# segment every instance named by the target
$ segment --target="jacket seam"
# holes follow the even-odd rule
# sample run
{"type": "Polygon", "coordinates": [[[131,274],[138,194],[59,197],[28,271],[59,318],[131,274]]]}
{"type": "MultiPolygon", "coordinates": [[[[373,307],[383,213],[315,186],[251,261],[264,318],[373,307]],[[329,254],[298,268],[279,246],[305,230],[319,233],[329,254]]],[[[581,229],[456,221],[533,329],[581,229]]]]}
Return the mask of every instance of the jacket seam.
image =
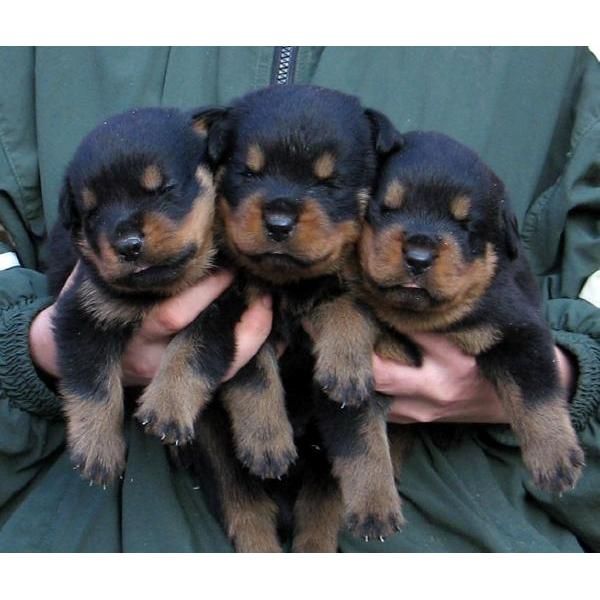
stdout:
{"type": "MultiPolygon", "coordinates": [[[[564,176],[570,165],[572,158],[577,152],[580,146],[591,132],[598,126],[600,126],[600,117],[593,120],[578,137],[577,141],[568,154],[568,159],[563,170],[552,185],[542,192],[533,203],[530,209],[526,214],[521,231],[522,242],[526,249],[530,250],[529,238],[529,234],[538,222],[540,214],[553,196],[554,190],[564,180],[564,176]]],[[[566,212],[565,220],[568,214],[568,211],[566,212]]]]}
{"type": "Polygon", "coordinates": [[[24,203],[24,198],[25,196],[23,186],[18,173],[16,166],[8,149],[8,146],[5,140],[5,134],[2,126],[0,123],[0,145],[14,179],[17,185],[21,203],[24,203]]]}

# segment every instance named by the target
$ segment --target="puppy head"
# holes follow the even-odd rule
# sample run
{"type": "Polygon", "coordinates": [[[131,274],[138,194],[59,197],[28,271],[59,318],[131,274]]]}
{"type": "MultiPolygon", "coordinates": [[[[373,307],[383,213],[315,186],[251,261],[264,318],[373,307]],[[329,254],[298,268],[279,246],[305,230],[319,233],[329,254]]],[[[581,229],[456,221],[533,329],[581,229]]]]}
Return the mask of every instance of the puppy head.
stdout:
{"type": "Polygon", "coordinates": [[[440,312],[477,299],[485,292],[494,276],[499,262],[514,260],[518,250],[518,236],[514,219],[509,210],[503,184],[473,151],[442,134],[415,132],[403,135],[404,146],[387,159],[382,167],[374,198],[369,207],[367,221],[359,245],[360,264],[363,272],[363,285],[377,300],[395,308],[424,312],[440,312]]]}
{"type": "Polygon", "coordinates": [[[227,246],[238,261],[253,272],[271,281],[280,282],[324,275],[337,271],[358,237],[369,191],[375,174],[376,153],[391,149],[395,139],[387,130],[394,130],[385,117],[374,111],[364,111],[356,98],[331,90],[310,86],[276,86],[251,93],[217,116],[212,111],[208,116],[210,123],[208,146],[212,159],[224,165],[220,180],[218,203],[224,225],[227,246]]]}
{"type": "Polygon", "coordinates": [[[151,291],[168,295],[200,278],[209,266],[214,252],[212,233],[215,198],[213,178],[206,159],[206,140],[201,131],[195,131],[196,118],[174,109],[153,108],[130,111],[107,120],[84,138],[67,170],[60,201],[60,211],[63,223],[71,232],[75,246],[82,258],[106,284],[122,292],[151,291]]]}

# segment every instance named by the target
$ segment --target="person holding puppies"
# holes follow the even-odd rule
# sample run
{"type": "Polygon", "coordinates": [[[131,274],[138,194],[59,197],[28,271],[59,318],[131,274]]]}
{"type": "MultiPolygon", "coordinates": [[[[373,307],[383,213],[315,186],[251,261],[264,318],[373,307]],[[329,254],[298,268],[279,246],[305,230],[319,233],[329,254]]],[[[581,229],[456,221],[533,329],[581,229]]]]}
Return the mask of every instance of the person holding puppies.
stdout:
{"type": "MultiPolygon", "coordinates": [[[[597,61],[587,50],[570,48],[518,49],[302,48],[293,50],[294,81],[321,85],[359,96],[363,104],[385,113],[400,132],[415,129],[444,131],[476,150],[504,181],[511,196],[524,246],[538,280],[563,382],[571,391],[570,416],[586,456],[586,469],[575,490],[557,497],[532,486],[498,398],[471,360],[441,335],[418,333],[412,339],[423,351],[422,367],[410,367],[374,356],[375,389],[393,398],[389,420],[405,423],[436,421],[470,423],[458,443],[442,449],[423,426],[404,469],[400,487],[407,526],[381,544],[340,536],[340,549],[347,551],[561,551],[600,550],[600,528],[594,514],[600,487],[598,416],[600,361],[597,298],[584,284],[598,268],[598,240],[593,226],[598,212],[599,98],[600,75],[597,61]]],[[[72,470],[64,450],[64,425],[56,390],[58,373],[50,326],[53,309],[42,270],[43,235],[55,221],[62,171],[82,135],[108,116],[134,106],[164,104],[184,107],[223,104],[271,81],[270,73],[254,66],[277,63],[274,49],[227,49],[237,60],[227,61],[213,50],[174,49],[180,61],[160,61],[161,49],[12,49],[0,53],[1,94],[0,220],[6,232],[2,241],[6,256],[0,276],[2,306],[0,324],[0,549],[45,551],[230,550],[229,543],[186,474],[171,469],[160,441],[145,434],[131,419],[127,420],[128,460],[122,484],[106,490],[90,488],[72,470]],[[217,71],[219,80],[229,82],[225,96],[199,75],[198,61],[217,71]],[[142,78],[140,65],[152,65],[142,78]],[[58,93],[51,83],[65,82],[58,93]]],[[[155,307],[127,346],[122,363],[125,384],[145,386],[153,379],[166,343],[229,285],[231,274],[218,274],[155,307]]],[[[254,355],[270,331],[270,303],[265,297],[251,306],[237,327],[238,353],[230,373],[254,355]]]]}

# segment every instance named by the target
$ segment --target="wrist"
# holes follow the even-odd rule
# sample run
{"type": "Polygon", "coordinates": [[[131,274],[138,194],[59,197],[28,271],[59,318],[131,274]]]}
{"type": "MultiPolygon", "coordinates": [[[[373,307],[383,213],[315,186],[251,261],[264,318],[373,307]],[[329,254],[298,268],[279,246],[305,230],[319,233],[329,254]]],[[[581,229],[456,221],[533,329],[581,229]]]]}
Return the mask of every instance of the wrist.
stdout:
{"type": "Polygon", "coordinates": [[[51,305],[37,314],[32,321],[29,331],[29,348],[32,361],[35,367],[43,374],[51,378],[57,378],[59,374],[58,369],[55,343],[52,328],[52,315],[55,307],[51,305]]]}
{"type": "Polygon", "coordinates": [[[576,390],[577,374],[577,364],[573,356],[559,346],[555,346],[555,351],[557,359],[557,363],[561,385],[566,392],[569,403],[573,398],[576,390]]]}

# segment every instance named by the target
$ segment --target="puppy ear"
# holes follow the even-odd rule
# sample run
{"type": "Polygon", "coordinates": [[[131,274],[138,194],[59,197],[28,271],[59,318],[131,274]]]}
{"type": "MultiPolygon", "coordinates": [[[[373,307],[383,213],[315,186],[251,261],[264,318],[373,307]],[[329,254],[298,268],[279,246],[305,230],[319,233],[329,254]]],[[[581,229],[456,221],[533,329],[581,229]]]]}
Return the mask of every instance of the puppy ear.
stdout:
{"type": "Polygon", "coordinates": [[[380,112],[372,109],[366,109],[365,113],[371,124],[376,152],[381,155],[386,155],[401,148],[403,144],[403,140],[401,135],[394,126],[387,116],[380,112]]]}
{"type": "Polygon", "coordinates": [[[512,210],[510,202],[504,185],[501,179],[495,173],[489,172],[491,178],[489,192],[499,208],[499,226],[500,236],[499,243],[504,245],[505,250],[509,259],[513,260],[517,258],[519,254],[520,236],[519,238],[518,223],[516,217],[512,210]]]}
{"type": "Polygon", "coordinates": [[[512,211],[506,198],[504,198],[501,205],[501,228],[503,232],[505,246],[508,257],[512,260],[516,259],[519,254],[519,245],[520,241],[518,229],[518,223],[516,217],[512,211]]]}
{"type": "Polygon", "coordinates": [[[69,178],[65,176],[59,198],[59,218],[63,226],[70,231],[77,227],[80,221],[71,184],[69,178]]]}
{"type": "Polygon", "coordinates": [[[229,109],[221,107],[207,107],[196,110],[191,113],[192,128],[197,134],[206,138],[209,158],[212,163],[218,163],[222,161],[229,145],[231,130],[229,123],[229,109]]]}

